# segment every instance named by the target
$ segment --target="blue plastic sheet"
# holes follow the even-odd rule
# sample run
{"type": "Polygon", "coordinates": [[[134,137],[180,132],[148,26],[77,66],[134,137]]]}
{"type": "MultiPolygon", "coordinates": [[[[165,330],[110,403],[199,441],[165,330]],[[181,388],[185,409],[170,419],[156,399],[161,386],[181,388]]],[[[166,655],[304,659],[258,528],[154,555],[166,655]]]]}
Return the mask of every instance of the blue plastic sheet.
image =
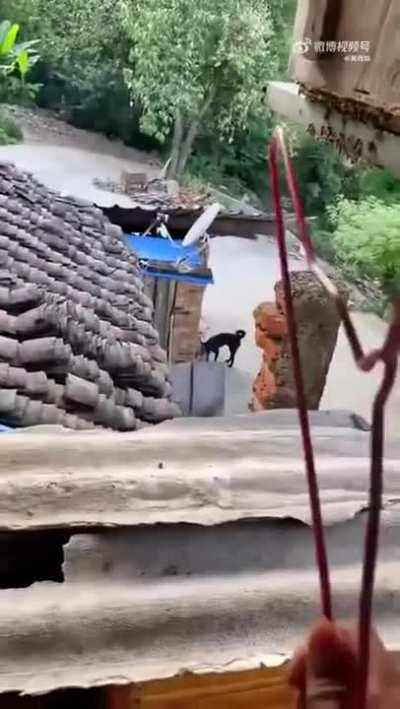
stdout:
{"type": "Polygon", "coordinates": [[[172,242],[168,239],[162,237],[144,236],[140,234],[131,234],[126,237],[127,246],[133,250],[139,258],[149,262],[148,265],[143,265],[142,269],[145,274],[150,276],[174,280],[204,284],[214,283],[211,275],[197,274],[195,270],[203,265],[201,256],[196,245],[184,246],[179,242],[172,242]],[[154,268],[150,268],[152,261],[164,262],[166,266],[169,264],[174,265],[178,260],[184,259],[186,265],[192,269],[192,272],[184,273],[154,271],[154,268]]]}
{"type": "Polygon", "coordinates": [[[7,426],[0,423],[0,433],[13,432],[15,430],[7,426]]]}

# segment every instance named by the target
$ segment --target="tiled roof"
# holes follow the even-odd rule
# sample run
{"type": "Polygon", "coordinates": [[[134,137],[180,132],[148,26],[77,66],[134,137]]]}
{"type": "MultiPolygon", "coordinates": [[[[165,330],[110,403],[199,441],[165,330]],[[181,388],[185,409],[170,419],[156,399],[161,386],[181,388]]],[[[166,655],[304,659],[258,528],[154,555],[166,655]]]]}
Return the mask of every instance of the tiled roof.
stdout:
{"type": "Polygon", "coordinates": [[[72,198],[65,198],[41,185],[32,177],[16,170],[12,165],[0,163],[0,421],[15,426],[56,423],[72,428],[106,427],[121,430],[133,430],[145,422],[154,423],[170,418],[179,413],[170,400],[171,390],[165,353],[159,346],[158,335],[152,323],[152,303],[146,295],[135,255],[123,246],[120,228],[111,224],[99,209],[89,203],[72,198]]]}

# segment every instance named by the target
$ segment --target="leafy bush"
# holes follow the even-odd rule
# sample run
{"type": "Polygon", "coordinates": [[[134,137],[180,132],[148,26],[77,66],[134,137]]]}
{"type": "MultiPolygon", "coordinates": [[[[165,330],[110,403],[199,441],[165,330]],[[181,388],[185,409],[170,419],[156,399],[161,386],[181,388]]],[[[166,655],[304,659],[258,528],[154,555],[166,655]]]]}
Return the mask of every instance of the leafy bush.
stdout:
{"type": "Polygon", "coordinates": [[[320,141],[316,141],[301,130],[296,129],[291,133],[294,163],[301,194],[307,215],[318,217],[320,227],[324,231],[331,229],[328,214],[328,207],[341,195],[349,199],[357,199],[359,195],[359,189],[358,178],[360,170],[343,159],[335,149],[330,145],[320,141]]]}
{"type": "Polygon", "coordinates": [[[187,168],[181,179],[182,184],[186,187],[195,191],[205,189],[212,187],[219,189],[227,189],[232,195],[241,197],[246,190],[246,186],[237,175],[230,175],[225,172],[224,165],[216,161],[214,157],[207,155],[199,154],[192,157],[188,164],[187,168]]]}
{"type": "Polygon", "coordinates": [[[0,25],[0,101],[5,102],[29,102],[34,100],[37,92],[40,87],[27,81],[27,76],[30,70],[38,59],[38,55],[36,51],[37,40],[33,40],[24,42],[16,42],[20,31],[19,24],[4,20],[0,25]]]}
{"type": "Polygon", "coordinates": [[[318,222],[311,229],[314,248],[317,255],[329,263],[333,263],[337,260],[336,249],[332,232],[326,229],[321,228],[318,222]]]}
{"type": "Polygon", "coordinates": [[[21,142],[23,138],[22,132],[18,126],[10,119],[1,113],[0,114],[0,145],[4,145],[16,143],[21,142]]]}
{"type": "Polygon", "coordinates": [[[13,0],[13,13],[24,29],[24,37],[38,39],[39,53],[43,60],[53,67],[72,68],[77,65],[86,66],[111,60],[115,63],[119,62],[122,56],[126,57],[128,49],[124,41],[118,8],[119,0],[61,0],[13,0]]]}
{"type": "Polygon", "coordinates": [[[359,184],[361,197],[373,196],[380,200],[389,203],[400,199],[400,180],[395,177],[387,170],[375,167],[360,170],[359,184]]]}
{"type": "Polygon", "coordinates": [[[42,107],[60,113],[61,117],[77,127],[101,133],[120,140],[129,145],[133,145],[141,149],[150,151],[159,149],[158,141],[142,134],[139,127],[140,112],[137,106],[131,105],[128,91],[119,68],[109,65],[82,67],[77,66],[72,76],[66,71],[56,70],[47,64],[40,62],[35,69],[34,77],[43,84],[36,103],[42,107]]]}
{"type": "Polygon", "coordinates": [[[400,295],[400,210],[396,204],[387,204],[375,198],[369,197],[368,199],[358,202],[342,199],[328,209],[334,231],[334,245],[338,258],[358,275],[364,275],[377,279],[387,293],[400,295]]]}

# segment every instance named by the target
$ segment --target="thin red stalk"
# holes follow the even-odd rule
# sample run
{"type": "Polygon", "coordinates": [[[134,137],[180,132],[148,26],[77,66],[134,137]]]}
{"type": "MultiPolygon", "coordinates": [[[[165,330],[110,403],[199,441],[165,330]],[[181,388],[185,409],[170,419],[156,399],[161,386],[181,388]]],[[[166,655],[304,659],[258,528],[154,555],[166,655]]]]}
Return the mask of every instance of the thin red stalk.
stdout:
{"type": "MultiPolygon", "coordinates": [[[[278,129],[272,143],[270,155],[271,170],[276,199],[278,241],[283,274],[286,265],[286,281],[285,294],[289,308],[293,311],[284,235],[283,215],[280,201],[279,178],[277,171],[277,155],[280,149],[283,156],[288,186],[294,208],[299,235],[304,247],[309,268],[318,278],[335,300],[357,366],[364,371],[370,371],[380,359],[385,365],[382,383],[374,401],[372,418],[369,511],[365,540],[362,585],[360,596],[359,639],[360,663],[358,681],[358,708],[363,709],[367,706],[367,699],[373,593],[379,542],[379,533],[383,486],[384,424],[385,407],[396,377],[400,347],[400,299],[393,302],[393,318],[384,346],[365,355],[345,302],[335,286],[323,272],[318,265],[305,218],[293,167],[285,145],[282,132],[278,129]]],[[[299,403],[299,413],[302,421],[302,411],[299,403]]]]}
{"type": "Polygon", "coordinates": [[[360,660],[358,694],[359,709],[364,709],[367,704],[368,680],[370,657],[371,624],[375,571],[377,560],[379,541],[380,518],[382,505],[383,483],[384,435],[384,416],[385,406],[394,384],[398,365],[398,354],[400,347],[400,300],[396,300],[393,304],[393,318],[384,344],[380,352],[380,358],[384,363],[385,368],[380,388],[374,401],[372,424],[370,484],[369,499],[369,512],[365,540],[363,571],[359,610],[359,640],[360,660]]]}
{"type": "MultiPolygon", "coordinates": [[[[296,222],[299,234],[300,240],[304,248],[309,266],[316,274],[320,278],[319,269],[314,269],[313,266],[316,262],[316,257],[312,241],[307,222],[304,213],[296,176],[293,164],[288,152],[281,131],[277,134],[283,156],[287,182],[289,192],[294,209],[296,222]]],[[[330,283],[325,274],[323,274],[325,287],[329,282],[331,294],[334,296],[339,313],[354,357],[357,362],[361,361],[364,355],[362,347],[350,316],[344,302],[333,283],[330,283]]]]}
{"type": "Polygon", "coordinates": [[[300,239],[305,250],[306,255],[309,262],[315,262],[315,253],[313,244],[305,217],[299,189],[294,169],[284,140],[282,131],[278,128],[277,135],[277,139],[279,143],[279,147],[284,161],[286,179],[289,192],[295,213],[295,217],[300,239]]]}
{"type": "Polygon", "coordinates": [[[372,423],[371,448],[371,460],[369,502],[369,512],[365,540],[363,572],[359,608],[359,652],[360,656],[358,705],[360,709],[364,709],[367,705],[368,679],[370,660],[370,644],[372,617],[372,609],[375,573],[378,552],[381,509],[382,505],[383,481],[384,428],[384,408],[393,386],[397,369],[397,353],[390,361],[386,362],[382,383],[374,401],[372,423]]]}
{"type": "Polygon", "coordinates": [[[339,295],[336,299],[336,305],[343,324],[344,329],[355,361],[358,365],[364,358],[364,352],[353,323],[351,319],[345,303],[339,295]]]}
{"type": "Polygon", "coordinates": [[[300,355],[290,281],[282,206],[279,180],[278,157],[278,152],[280,145],[275,137],[271,145],[269,157],[272,192],[275,210],[277,239],[285,300],[286,316],[292,355],[294,377],[297,393],[298,408],[311,508],[316,560],[319,573],[322,610],[327,619],[332,619],[332,608],[329,570],[321,511],[320,499],[313,452],[307,406],[302,373],[300,355]]]}

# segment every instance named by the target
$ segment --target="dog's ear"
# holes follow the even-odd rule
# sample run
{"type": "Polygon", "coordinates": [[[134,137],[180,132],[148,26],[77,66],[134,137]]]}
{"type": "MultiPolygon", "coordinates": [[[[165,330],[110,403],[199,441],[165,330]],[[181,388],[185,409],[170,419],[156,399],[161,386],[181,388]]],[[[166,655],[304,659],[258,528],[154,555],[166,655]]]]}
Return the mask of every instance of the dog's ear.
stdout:
{"type": "Polygon", "coordinates": [[[246,336],[246,332],[243,330],[238,330],[236,333],[239,338],[241,339],[245,337],[246,336]]]}

